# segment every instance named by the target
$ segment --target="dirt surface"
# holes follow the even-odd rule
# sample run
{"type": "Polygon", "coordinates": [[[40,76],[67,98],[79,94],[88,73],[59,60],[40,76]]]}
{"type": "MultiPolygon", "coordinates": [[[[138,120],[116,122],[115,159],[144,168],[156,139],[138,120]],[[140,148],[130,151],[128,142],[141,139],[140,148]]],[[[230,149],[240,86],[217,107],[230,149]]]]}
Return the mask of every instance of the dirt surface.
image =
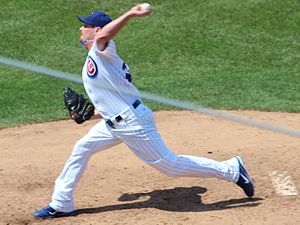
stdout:
{"type": "MultiPolygon", "coordinates": [[[[155,113],[158,128],[169,148],[179,154],[188,154],[206,157],[218,160],[226,160],[237,154],[243,158],[256,186],[256,193],[254,199],[247,199],[241,189],[232,183],[215,179],[173,178],[165,176],[142,162],[123,144],[96,154],[91,159],[87,169],[79,184],[75,194],[75,203],[79,215],[74,217],[45,220],[35,220],[30,216],[34,211],[47,205],[50,200],[54,183],[70,153],[74,143],[90,129],[97,121],[91,121],[78,126],[71,120],[17,127],[0,130],[0,225],[17,224],[86,225],[111,224],[115,225],[138,224],[158,224],[162,225],[177,224],[292,224],[300,224],[300,199],[296,192],[300,187],[300,172],[299,168],[300,154],[300,139],[211,117],[203,114],[181,111],[177,111],[155,113]],[[276,191],[279,184],[283,185],[283,192],[276,191]]],[[[300,114],[245,111],[236,113],[244,117],[256,119],[269,123],[300,130],[300,114]]]]}

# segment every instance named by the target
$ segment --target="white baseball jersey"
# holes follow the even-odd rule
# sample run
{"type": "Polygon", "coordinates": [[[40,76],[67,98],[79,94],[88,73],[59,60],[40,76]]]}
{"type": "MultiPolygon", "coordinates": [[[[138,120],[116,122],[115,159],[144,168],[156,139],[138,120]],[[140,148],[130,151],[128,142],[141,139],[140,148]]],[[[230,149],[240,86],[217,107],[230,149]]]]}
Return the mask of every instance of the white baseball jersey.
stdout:
{"type": "Polygon", "coordinates": [[[137,99],[139,95],[137,90],[132,83],[128,67],[117,54],[114,42],[110,40],[107,47],[104,51],[99,51],[95,43],[89,52],[82,74],[85,88],[91,100],[104,119],[98,123],[82,138],[75,145],[71,155],[59,177],[56,179],[55,186],[50,206],[56,210],[63,212],[69,212],[74,210],[74,204],[73,193],[80,178],[83,173],[92,154],[103,150],[122,142],[126,144],[139,158],[149,165],[167,175],[172,176],[183,176],[209,178],[209,177],[222,179],[233,182],[237,181],[239,174],[238,160],[234,158],[228,161],[220,162],[201,157],[186,155],[177,155],[167,147],[157,130],[151,110],[141,102],[135,106],[133,104],[137,99]],[[114,120],[113,127],[106,122],[117,116],[123,119],[119,121],[114,120]],[[119,89],[126,90],[125,94],[119,89]],[[133,93],[128,95],[127,91],[133,93]]]}
{"type": "Polygon", "coordinates": [[[136,99],[140,97],[138,90],[131,82],[131,74],[128,65],[121,59],[117,53],[115,43],[111,39],[104,51],[100,51],[95,41],[88,54],[82,73],[82,77],[85,89],[90,99],[101,116],[105,119],[111,118],[117,115],[129,106],[133,104],[136,99]]]}

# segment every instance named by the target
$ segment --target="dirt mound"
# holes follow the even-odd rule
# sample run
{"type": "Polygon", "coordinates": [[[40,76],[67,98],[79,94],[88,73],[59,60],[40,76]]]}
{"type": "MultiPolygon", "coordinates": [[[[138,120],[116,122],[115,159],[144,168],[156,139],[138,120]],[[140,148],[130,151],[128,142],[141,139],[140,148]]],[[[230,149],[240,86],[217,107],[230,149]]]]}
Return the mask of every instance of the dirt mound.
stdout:
{"type": "MultiPolygon", "coordinates": [[[[300,139],[217,119],[203,114],[183,111],[155,112],[158,128],[169,148],[179,154],[188,154],[206,157],[218,160],[226,160],[237,154],[244,159],[256,185],[256,194],[254,199],[247,199],[242,191],[234,184],[214,179],[176,178],[167,177],[140,161],[125,145],[121,144],[108,150],[95,154],[90,160],[87,170],[81,180],[75,194],[75,203],[79,216],[41,221],[32,219],[31,213],[49,203],[56,178],[59,174],[70,153],[74,143],[90,129],[97,121],[91,121],[78,126],[71,120],[17,127],[0,130],[0,198],[0,225],[24,224],[79,225],[114,224],[114,225],[137,224],[248,224],[300,224],[300,201],[296,191],[300,184],[300,172],[298,168],[300,159],[300,139]]],[[[300,130],[300,114],[245,111],[243,112],[233,112],[246,117],[262,120],[269,123],[300,130]]]]}

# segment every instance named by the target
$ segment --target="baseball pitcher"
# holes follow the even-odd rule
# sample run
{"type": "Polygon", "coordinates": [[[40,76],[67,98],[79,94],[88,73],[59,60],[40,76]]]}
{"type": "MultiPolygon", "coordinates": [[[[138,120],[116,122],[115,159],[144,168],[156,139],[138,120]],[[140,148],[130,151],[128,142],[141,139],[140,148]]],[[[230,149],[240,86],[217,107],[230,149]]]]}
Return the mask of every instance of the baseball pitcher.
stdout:
{"type": "Polygon", "coordinates": [[[77,183],[84,172],[90,158],[93,154],[123,142],[133,151],[136,156],[150,166],[169,176],[180,177],[218,178],[235,183],[242,188],[246,195],[251,198],[254,194],[254,187],[251,178],[248,174],[240,157],[236,156],[226,161],[220,162],[206,158],[188,155],[178,155],[170,150],[165,144],[157,130],[151,109],[146,106],[140,98],[139,92],[133,83],[129,67],[118,54],[113,39],[127,22],[134,18],[149,16],[151,12],[150,5],[138,4],[114,20],[103,12],[94,12],[87,17],[77,16],[82,23],[80,30],[80,43],[86,47],[88,52],[82,71],[82,78],[85,90],[90,100],[86,99],[81,95],[66,87],[64,91],[65,105],[70,112],[70,116],[79,124],[93,117],[102,118],[90,131],[75,144],[73,150],[60,175],[56,180],[51,202],[45,207],[37,211],[32,215],[36,218],[46,219],[51,218],[76,215],[73,196],[77,183]],[[97,112],[94,114],[94,107],[97,112]]]}

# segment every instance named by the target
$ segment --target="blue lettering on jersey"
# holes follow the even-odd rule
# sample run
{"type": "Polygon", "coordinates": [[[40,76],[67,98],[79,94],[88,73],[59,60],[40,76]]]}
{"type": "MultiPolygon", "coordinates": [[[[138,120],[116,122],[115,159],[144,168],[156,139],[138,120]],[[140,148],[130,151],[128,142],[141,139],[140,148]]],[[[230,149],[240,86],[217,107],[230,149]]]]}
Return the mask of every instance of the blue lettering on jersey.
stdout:
{"type": "Polygon", "coordinates": [[[90,55],[89,57],[88,55],[87,62],[87,73],[88,77],[93,78],[95,78],[98,74],[98,70],[97,66],[95,62],[90,55]]]}
{"type": "Polygon", "coordinates": [[[125,77],[131,84],[132,80],[130,72],[128,65],[123,62],[122,69],[126,72],[125,77]]]}

